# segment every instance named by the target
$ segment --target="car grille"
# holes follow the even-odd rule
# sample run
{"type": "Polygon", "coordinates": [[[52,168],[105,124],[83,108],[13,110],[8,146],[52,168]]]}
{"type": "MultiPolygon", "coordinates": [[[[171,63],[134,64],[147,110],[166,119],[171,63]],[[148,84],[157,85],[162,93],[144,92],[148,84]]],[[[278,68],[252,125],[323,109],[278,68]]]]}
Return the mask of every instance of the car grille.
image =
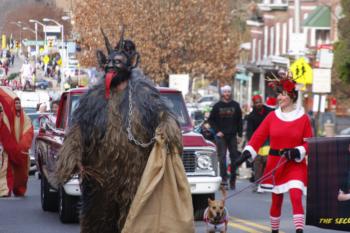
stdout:
{"type": "Polygon", "coordinates": [[[196,164],[196,160],[195,151],[184,151],[182,155],[182,159],[184,167],[186,172],[195,172],[196,164]]]}

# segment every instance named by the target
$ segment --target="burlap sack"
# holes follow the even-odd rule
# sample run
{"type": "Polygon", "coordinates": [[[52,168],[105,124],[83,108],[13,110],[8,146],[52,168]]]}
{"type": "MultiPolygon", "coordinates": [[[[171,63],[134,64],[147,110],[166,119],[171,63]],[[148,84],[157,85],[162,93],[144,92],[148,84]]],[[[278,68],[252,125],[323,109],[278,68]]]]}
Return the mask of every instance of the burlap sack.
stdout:
{"type": "Polygon", "coordinates": [[[152,150],[142,177],[141,182],[127,217],[122,233],[190,233],[195,232],[192,202],[190,187],[186,176],[181,158],[178,154],[168,154],[164,143],[159,135],[157,135],[155,144],[152,150]]]}

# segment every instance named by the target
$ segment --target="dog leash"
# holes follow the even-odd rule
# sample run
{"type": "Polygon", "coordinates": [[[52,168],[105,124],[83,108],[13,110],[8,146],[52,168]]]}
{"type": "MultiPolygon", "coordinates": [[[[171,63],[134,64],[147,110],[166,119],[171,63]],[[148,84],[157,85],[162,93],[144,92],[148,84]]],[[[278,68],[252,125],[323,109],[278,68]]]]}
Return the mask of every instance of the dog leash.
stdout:
{"type": "MultiPolygon", "coordinates": [[[[250,184],[238,191],[233,193],[234,194],[229,195],[224,198],[226,200],[235,196],[252,187],[258,184],[264,180],[270,177],[270,176],[274,177],[274,173],[276,172],[278,168],[287,163],[288,161],[287,159],[282,162],[282,158],[285,156],[281,156],[276,166],[271,171],[264,175],[260,178],[251,184],[250,184]]],[[[275,183],[274,180],[273,178],[273,183],[275,183]]]]}

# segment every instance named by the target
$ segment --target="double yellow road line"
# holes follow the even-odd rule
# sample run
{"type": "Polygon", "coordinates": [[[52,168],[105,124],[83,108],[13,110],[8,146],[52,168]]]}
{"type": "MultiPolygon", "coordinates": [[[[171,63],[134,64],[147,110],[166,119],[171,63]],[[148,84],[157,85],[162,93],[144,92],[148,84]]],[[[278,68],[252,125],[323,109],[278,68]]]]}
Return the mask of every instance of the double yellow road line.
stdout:
{"type": "MultiPolygon", "coordinates": [[[[256,223],[252,221],[241,219],[234,217],[230,217],[228,225],[234,229],[238,229],[246,232],[253,233],[266,233],[271,232],[271,230],[270,226],[268,226],[256,223]]],[[[279,231],[280,233],[284,233],[283,231],[279,231]]]]}

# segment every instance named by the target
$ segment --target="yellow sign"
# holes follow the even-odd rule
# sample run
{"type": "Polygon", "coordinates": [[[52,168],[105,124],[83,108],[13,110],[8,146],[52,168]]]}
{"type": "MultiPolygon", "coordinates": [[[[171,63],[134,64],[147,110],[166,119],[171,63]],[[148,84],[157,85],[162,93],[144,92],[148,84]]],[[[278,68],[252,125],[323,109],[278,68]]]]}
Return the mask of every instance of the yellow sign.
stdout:
{"type": "Polygon", "coordinates": [[[291,71],[293,75],[293,79],[298,83],[305,85],[308,84],[312,84],[313,78],[313,74],[311,66],[308,64],[304,58],[298,58],[290,67],[290,71],[291,71]]]}
{"type": "Polygon", "coordinates": [[[57,63],[60,67],[62,64],[62,58],[60,58],[57,62],[57,63]]]}
{"type": "Polygon", "coordinates": [[[49,63],[50,59],[48,55],[45,55],[43,59],[44,64],[47,65],[49,63]]]}
{"type": "Polygon", "coordinates": [[[6,40],[6,35],[3,34],[2,37],[2,49],[6,49],[7,45],[6,40]]]}

